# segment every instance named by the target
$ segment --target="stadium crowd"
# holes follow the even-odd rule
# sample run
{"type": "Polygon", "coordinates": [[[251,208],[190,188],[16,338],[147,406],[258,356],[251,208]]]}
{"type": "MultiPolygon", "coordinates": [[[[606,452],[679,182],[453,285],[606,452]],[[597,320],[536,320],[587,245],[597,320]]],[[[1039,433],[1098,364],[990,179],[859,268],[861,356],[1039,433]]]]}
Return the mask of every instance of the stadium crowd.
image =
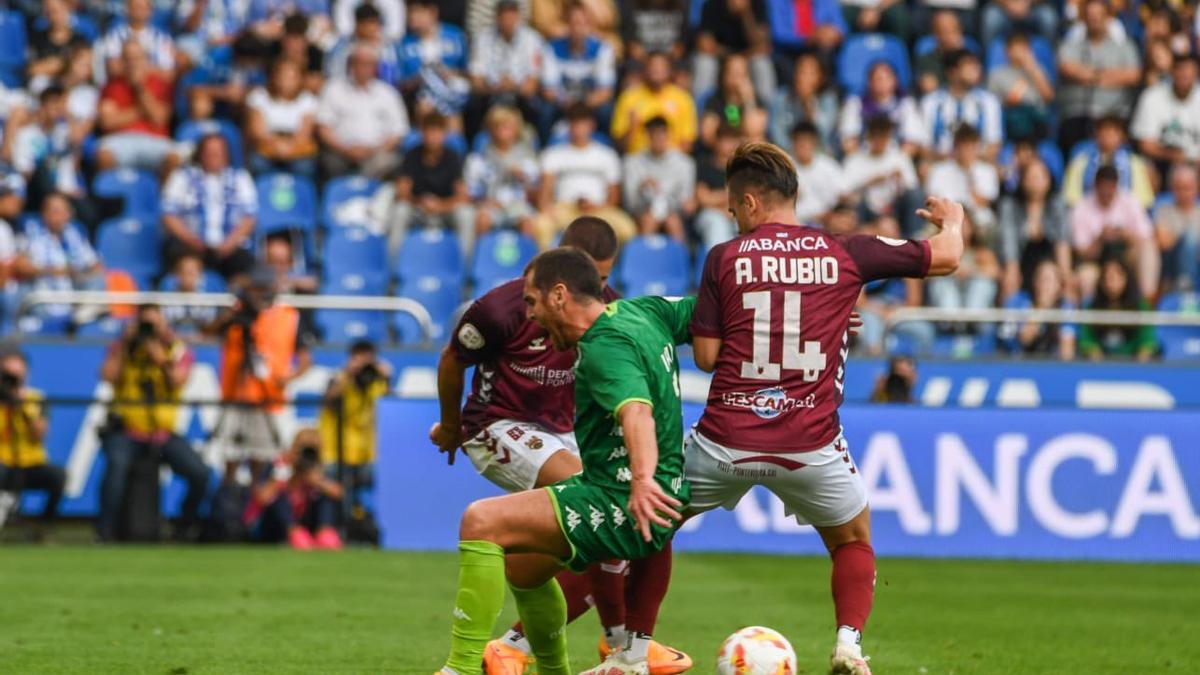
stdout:
{"type": "MultiPolygon", "coordinates": [[[[1193,0],[842,0],[11,0],[0,15],[0,256],[4,331],[114,335],[119,325],[65,305],[41,304],[16,311],[30,290],[102,289],[237,290],[260,262],[276,270],[282,291],[352,295],[400,294],[424,303],[440,332],[464,298],[501,282],[580,213],[605,217],[627,245],[614,281],[626,294],[687,292],[709,247],[736,234],[725,206],[724,161],[743,139],[768,139],[792,153],[800,178],[799,217],[834,231],[922,238],[913,210],[929,194],[953,197],[969,208],[968,254],[954,277],[874,285],[861,298],[863,352],[883,352],[885,319],[897,306],[1180,309],[1200,276],[1200,221],[1196,163],[1200,158],[1200,92],[1195,48],[1200,19],[1193,0]]],[[[1055,358],[1155,357],[1164,347],[1150,329],[1042,324],[991,326],[910,322],[896,327],[896,338],[918,353],[959,345],[1055,358]]],[[[417,342],[421,336],[405,319],[352,311],[321,311],[313,323],[325,339],[417,342]]],[[[168,318],[182,332],[207,320],[204,308],[170,308],[168,318]]]]}

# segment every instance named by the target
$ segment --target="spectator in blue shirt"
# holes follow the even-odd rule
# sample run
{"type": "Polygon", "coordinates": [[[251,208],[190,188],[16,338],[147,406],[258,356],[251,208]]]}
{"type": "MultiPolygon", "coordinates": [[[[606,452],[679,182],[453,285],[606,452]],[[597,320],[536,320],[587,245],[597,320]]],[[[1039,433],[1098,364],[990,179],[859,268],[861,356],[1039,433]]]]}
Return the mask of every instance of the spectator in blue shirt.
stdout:
{"type": "Polygon", "coordinates": [[[971,126],[980,132],[982,144],[982,157],[988,161],[995,161],[1003,140],[1002,108],[999,99],[981,86],[982,68],[978,57],[970,51],[961,50],[947,55],[946,60],[947,85],[925,96],[921,103],[921,111],[927,127],[927,136],[932,154],[938,158],[948,157],[952,152],[954,134],[958,127],[965,124],[971,126]]]}
{"type": "Polygon", "coordinates": [[[167,179],[162,194],[162,222],[167,235],[164,255],[166,267],[173,267],[176,260],[186,254],[202,255],[207,268],[215,270],[228,280],[244,276],[254,265],[254,257],[250,250],[258,210],[257,191],[248,171],[229,166],[229,152],[225,138],[218,133],[202,137],[196,147],[193,164],[175,170],[167,179]]]}
{"type": "Polygon", "coordinates": [[[566,11],[567,35],[548,43],[542,77],[544,107],[540,130],[543,136],[549,136],[551,125],[559,119],[567,106],[581,101],[597,112],[600,129],[610,126],[616,74],[615,54],[611,46],[596,35],[589,12],[583,4],[571,4],[566,11]]]}
{"type": "MultiPolygon", "coordinates": [[[[102,264],[98,256],[79,228],[72,223],[73,209],[67,197],[60,193],[52,193],[43,200],[40,217],[27,222],[24,235],[18,245],[19,253],[14,265],[14,275],[30,290],[102,290],[105,283],[102,264]]],[[[34,312],[41,316],[66,317],[70,312],[70,305],[43,305],[34,312]]]]}
{"type": "Polygon", "coordinates": [[[176,42],[179,51],[195,65],[203,62],[207,52],[214,48],[231,45],[241,30],[245,19],[244,4],[235,0],[180,0],[175,9],[175,20],[178,31],[176,42]]]}
{"type": "Polygon", "coordinates": [[[401,89],[416,98],[416,117],[421,120],[428,112],[435,111],[461,122],[460,116],[469,95],[470,83],[466,76],[467,54],[467,41],[462,29],[438,21],[438,4],[433,0],[413,0],[408,6],[409,30],[400,44],[400,67],[401,89]]]}

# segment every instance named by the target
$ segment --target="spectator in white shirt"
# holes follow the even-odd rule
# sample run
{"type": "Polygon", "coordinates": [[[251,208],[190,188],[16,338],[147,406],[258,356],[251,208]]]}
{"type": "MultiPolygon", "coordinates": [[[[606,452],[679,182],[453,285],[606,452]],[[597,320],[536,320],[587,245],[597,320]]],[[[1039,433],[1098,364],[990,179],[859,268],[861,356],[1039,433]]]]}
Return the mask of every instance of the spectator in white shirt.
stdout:
{"type": "Polygon", "coordinates": [[[892,142],[894,125],[888,116],[880,115],[868,120],[865,146],[846,159],[843,166],[846,194],[857,197],[861,222],[876,229],[882,233],[894,236],[901,231],[907,236],[914,234],[917,224],[905,216],[913,210],[908,208],[917,197],[913,194],[918,186],[917,175],[911,158],[892,142]]]}
{"type": "Polygon", "coordinates": [[[152,24],[153,8],[151,0],[127,0],[127,22],[112,28],[97,42],[96,54],[97,68],[100,82],[119,73],[122,67],[123,45],[130,40],[135,40],[142,46],[154,74],[168,82],[173,81],[175,73],[176,49],[172,37],[152,24]]]}
{"type": "Polygon", "coordinates": [[[1131,133],[1142,155],[1156,162],[1161,173],[1165,173],[1164,169],[1174,162],[1200,160],[1200,88],[1197,84],[1198,70],[1196,56],[1188,55],[1175,55],[1170,82],[1164,82],[1146,89],[1139,100],[1131,127],[1131,133]]]}
{"type": "Polygon", "coordinates": [[[530,199],[534,192],[539,176],[537,156],[528,140],[522,138],[523,128],[521,115],[514,107],[495,106],[489,111],[485,125],[489,140],[481,151],[469,155],[464,166],[464,178],[471,198],[476,206],[476,230],[481,234],[495,227],[515,227],[523,233],[532,235],[534,211],[530,199]]]}
{"type": "Polygon", "coordinates": [[[302,89],[303,74],[298,63],[281,58],[272,65],[268,87],[259,87],[251,91],[246,100],[246,137],[250,146],[249,167],[253,173],[260,174],[275,171],[284,171],[312,178],[316,177],[316,115],[318,103],[316,97],[302,89]]]}
{"type": "Polygon", "coordinates": [[[229,166],[229,150],[223,136],[218,133],[202,137],[197,144],[193,164],[172,171],[164,186],[162,196],[162,221],[167,237],[163,255],[167,267],[173,267],[177,259],[188,254],[203,256],[206,268],[219,272],[230,283],[243,281],[255,262],[251,250],[258,209],[257,191],[248,171],[229,166]]]}
{"type": "Polygon", "coordinates": [[[317,112],[318,136],[323,146],[320,156],[321,167],[327,177],[355,173],[377,178],[384,177],[398,167],[400,159],[396,149],[410,129],[406,110],[396,90],[375,77],[379,57],[370,46],[357,45],[351,50],[347,77],[330,80],[323,89],[317,112]]]}
{"type": "Polygon", "coordinates": [[[996,219],[993,204],[999,196],[999,176],[995,166],[979,158],[980,144],[979,133],[968,124],[959,127],[954,136],[954,152],[952,158],[940,161],[933,165],[926,176],[925,190],[927,194],[951,199],[963,205],[979,237],[985,241],[991,241],[995,232],[996,219]]]}
{"type": "Polygon", "coordinates": [[[796,218],[803,222],[820,224],[824,223],[826,215],[839,203],[845,191],[842,169],[836,160],[819,151],[820,145],[819,130],[812,122],[804,121],[797,124],[792,132],[792,148],[797,167],[799,194],[796,205],[796,218]]]}
{"type": "Polygon", "coordinates": [[[960,124],[969,124],[979,131],[982,141],[982,156],[990,161],[997,157],[1003,140],[1002,109],[999,101],[994,94],[981,87],[982,68],[978,57],[965,49],[946,55],[947,86],[938,89],[925,96],[921,103],[921,112],[926,124],[931,153],[937,158],[948,157],[952,153],[954,132],[960,124]]]}
{"type": "Polygon", "coordinates": [[[512,0],[501,0],[497,5],[496,24],[475,37],[468,66],[468,73],[471,79],[472,95],[465,112],[468,135],[473,134],[479,127],[488,108],[500,99],[518,105],[527,121],[537,120],[538,89],[541,79],[544,56],[544,42],[538,33],[523,23],[517,3],[512,0]]]}
{"type": "Polygon", "coordinates": [[[901,91],[898,79],[891,65],[884,60],[871,65],[868,75],[867,88],[863,96],[853,95],[848,96],[841,110],[838,129],[842,150],[846,155],[852,154],[861,144],[866,120],[876,115],[883,114],[889,117],[897,129],[896,138],[903,150],[914,157],[918,155],[922,146],[927,145],[925,124],[915,100],[901,91]]]}
{"type": "Polygon", "coordinates": [[[661,117],[655,117],[646,122],[645,127],[650,146],[642,152],[629,155],[624,159],[624,202],[629,212],[637,220],[641,234],[650,235],[662,232],[682,243],[685,239],[684,221],[695,212],[694,194],[696,181],[696,168],[693,158],[672,147],[667,120],[661,117]]]}
{"type": "Polygon", "coordinates": [[[70,128],[67,118],[65,93],[60,85],[51,85],[42,91],[39,97],[39,107],[30,122],[17,131],[13,144],[12,166],[23,175],[36,198],[51,191],[63,192],[73,197],[83,197],[83,185],[77,171],[79,146],[72,146],[70,128]]]}
{"type": "MultiPolygon", "coordinates": [[[[39,217],[27,223],[18,247],[19,253],[13,265],[14,276],[34,290],[102,290],[105,285],[102,263],[87,239],[73,222],[73,210],[67,197],[59,193],[51,193],[43,200],[39,217]]],[[[42,316],[66,317],[72,309],[67,305],[42,305],[36,313],[42,316]]]]}
{"type": "Polygon", "coordinates": [[[637,228],[631,217],[619,208],[621,185],[621,160],[613,149],[592,139],[596,126],[593,112],[585,104],[574,104],[565,113],[568,125],[568,142],[552,146],[544,151],[541,158],[542,173],[539,206],[540,215],[535,221],[536,239],[545,248],[572,220],[581,215],[593,215],[608,221],[621,241],[633,238],[637,228]]]}

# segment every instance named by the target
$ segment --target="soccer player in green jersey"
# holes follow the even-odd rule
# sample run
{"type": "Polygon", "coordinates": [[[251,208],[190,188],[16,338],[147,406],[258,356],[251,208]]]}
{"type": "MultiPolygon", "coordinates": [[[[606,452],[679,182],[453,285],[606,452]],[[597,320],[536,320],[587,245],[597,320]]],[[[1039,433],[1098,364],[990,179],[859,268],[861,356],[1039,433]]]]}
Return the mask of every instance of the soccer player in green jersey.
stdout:
{"type": "MultiPolygon", "coordinates": [[[[693,297],[676,302],[652,296],[603,304],[599,274],[586,252],[564,247],[538,255],[527,270],[524,295],[529,316],[547,330],[554,349],[577,348],[575,432],[584,469],[582,474],[545,488],[472,502],[464,514],[460,529],[460,573],[452,629],[452,651],[440,674],[475,675],[481,672],[481,656],[503,604],[506,576],[542,675],[569,674],[565,635],[566,606],[553,575],[565,565],[576,571],[603,559],[640,559],[663,548],[670,540],[690,497],[683,475],[682,422],[676,346],[689,340],[687,328],[696,302],[693,297]]],[[[625,672],[646,673],[644,657],[625,672]]]]}

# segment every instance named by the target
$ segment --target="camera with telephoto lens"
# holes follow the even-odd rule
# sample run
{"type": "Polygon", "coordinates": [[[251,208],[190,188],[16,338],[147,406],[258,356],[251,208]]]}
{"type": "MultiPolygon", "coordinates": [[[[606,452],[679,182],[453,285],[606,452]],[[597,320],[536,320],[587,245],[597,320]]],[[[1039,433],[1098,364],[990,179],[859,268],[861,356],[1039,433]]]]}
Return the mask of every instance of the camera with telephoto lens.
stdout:
{"type": "Polygon", "coordinates": [[[0,401],[7,402],[15,402],[18,398],[21,385],[20,379],[11,373],[7,372],[0,372],[0,401]]]}
{"type": "Polygon", "coordinates": [[[358,389],[365,390],[382,378],[382,374],[375,362],[371,362],[362,367],[354,376],[355,383],[358,389]]]}
{"type": "Polygon", "coordinates": [[[306,445],[299,448],[293,470],[294,474],[302,476],[320,466],[320,457],[318,448],[311,445],[306,445]]]}
{"type": "Polygon", "coordinates": [[[142,320],[139,321],[135,332],[128,344],[128,349],[131,354],[137,351],[137,350],[155,337],[157,333],[156,326],[151,322],[142,320]]]}

